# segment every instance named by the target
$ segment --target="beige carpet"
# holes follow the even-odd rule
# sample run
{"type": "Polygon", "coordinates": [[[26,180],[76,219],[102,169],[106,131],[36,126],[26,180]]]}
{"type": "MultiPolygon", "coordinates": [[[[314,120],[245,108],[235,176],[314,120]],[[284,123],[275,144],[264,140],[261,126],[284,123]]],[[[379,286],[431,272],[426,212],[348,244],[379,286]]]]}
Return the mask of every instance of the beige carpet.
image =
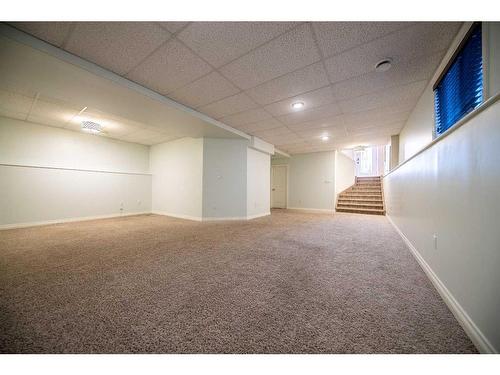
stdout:
{"type": "Polygon", "coordinates": [[[385,217],[343,214],[333,216],[276,211],[272,216],[245,222],[199,223],[152,215],[93,221],[5,231],[0,232],[0,352],[21,353],[123,353],[136,352],[181,353],[474,353],[475,348],[456,321],[385,217]]]}

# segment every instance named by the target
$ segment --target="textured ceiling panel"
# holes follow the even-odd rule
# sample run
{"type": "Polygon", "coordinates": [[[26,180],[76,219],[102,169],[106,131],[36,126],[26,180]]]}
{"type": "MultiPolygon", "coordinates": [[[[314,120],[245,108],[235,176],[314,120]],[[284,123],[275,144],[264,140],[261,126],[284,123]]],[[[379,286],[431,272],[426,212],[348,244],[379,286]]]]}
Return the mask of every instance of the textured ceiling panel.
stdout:
{"type": "Polygon", "coordinates": [[[210,66],[177,40],[173,39],[165,43],[126,76],[136,82],[152,89],[162,94],[167,94],[185,85],[206,74],[212,70],[210,66]]]}
{"type": "Polygon", "coordinates": [[[254,134],[254,132],[259,131],[271,129],[281,127],[283,126],[283,124],[274,118],[267,118],[269,119],[262,120],[255,122],[249,123],[249,124],[234,126],[241,130],[250,134],[254,134]]]}
{"type": "Polygon", "coordinates": [[[285,124],[297,124],[302,122],[306,122],[316,120],[327,117],[337,115],[341,113],[339,106],[335,103],[331,103],[326,105],[319,107],[313,109],[295,112],[290,114],[278,117],[279,120],[285,124]]]}
{"type": "Polygon", "coordinates": [[[181,103],[193,108],[205,105],[235,94],[239,91],[233,84],[215,71],[173,92],[170,96],[181,103]]]}
{"type": "Polygon", "coordinates": [[[61,47],[63,43],[66,39],[70,31],[72,23],[70,22],[15,22],[10,23],[17,28],[30,34],[51,44],[61,47]]]}
{"type": "Polygon", "coordinates": [[[228,97],[221,100],[199,108],[200,111],[214,118],[219,119],[222,117],[245,111],[245,110],[252,109],[258,107],[258,106],[249,96],[244,93],[240,93],[233,96],[228,97]]]}
{"type": "Polygon", "coordinates": [[[239,126],[271,118],[272,117],[268,112],[263,109],[258,108],[249,110],[236,114],[221,118],[221,121],[230,125],[235,126],[239,126]]]}
{"type": "Polygon", "coordinates": [[[331,85],[335,98],[339,100],[351,98],[387,89],[395,86],[404,85],[409,83],[428,79],[434,72],[442,57],[442,52],[422,57],[419,64],[409,61],[404,61],[396,65],[388,71],[383,73],[372,71],[366,74],[331,85]]]}
{"type": "Polygon", "coordinates": [[[68,51],[93,62],[118,74],[124,74],[128,72],[170,37],[170,33],[154,23],[122,22],[78,22],[70,36],[66,46],[68,51]]]}
{"type": "Polygon", "coordinates": [[[394,108],[399,108],[403,110],[407,108],[409,103],[414,106],[427,84],[427,81],[419,81],[407,85],[395,87],[384,91],[361,96],[351,99],[338,102],[343,113],[354,113],[372,109],[392,106],[394,108]]]}
{"type": "MultiPolygon", "coordinates": [[[[153,22],[132,23],[122,22],[78,23],[18,23],[14,26],[117,73],[199,111],[250,134],[258,134],[271,143],[288,147],[295,152],[319,151],[364,142],[371,138],[373,142],[386,141],[391,132],[398,133],[401,126],[407,119],[462,24],[445,22],[323,22],[319,23],[269,22],[153,22]],[[392,68],[385,72],[375,72],[375,64],[386,57],[392,59],[392,68]],[[323,131],[331,133],[332,140],[322,143],[319,138],[323,131]],[[290,105],[299,100],[306,104],[301,110],[294,110],[290,105]]],[[[27,111],[26,106],[19,105],[9,109],[12,117],[27,111]]],[[[146,133],[140,142],[151,142],[146,133]]]]}
{"type": "Polygon", "coordinates": [[[413,60],[420,57],[433,54],[439,51],[444,51],[451,42],[457,31],[460,25],[459,23],[419,23],[409,28],[400,30],[396,33],[391,34],[338,55],[332,57],[325,60],[325,64],[331,81],[336,82],[364,74],[368,72],[374,71],[375,65],[380,61],[387,58],[392,58],[395,67],[400,63],[406,61],[411,61],[411,63],[417,65],[421,63],[420,59],[413,60]]]}
{"type": "Polygon", "coordinates": [[[318,22],[313,24],[319,46],[325,57],[331,56],[352,48],[383,36],[400,29],[412,25],[408,22],[318,22]]]}
{"type": "Polygon", "coordinates": [[[214,66],[219,67],[237,58],[288,30],[297,24],[290,22],[195,22],[180,33],[178,37],[182,41],[214,66]]]}
{"type": "Polygon", "coordinates": [[[17,119],[26,119],[26,117],[29,112],[33,102],[34,97],[28,96],[2,89],[0,89],[0,115],[17,119]]]}
{"type": "Polygon", "coordinates": [[[223,74],[242,89],[247,89],[258,85],[264,82],[306,66],[319,60],[320,57],[311,32],[310,25],[304,24],[282,35],[268,43],[252,51],[244,56],[225,66],[220,69],[221,73],[223,74]]]}
{"type": "MultiPolygon", "coordinates": [[[[69,105],[66,103],[56,101],[40,96],[33,106],[32,106],[28,121],[56,127],[65,127],[79,112],[81,108],[69,105]]],[[[80,123],[78,125],[80,129],[80,123]]]]}
{"type": "Polygon", "coordinates": [[[322,63],[319,62],[280,77],[269,81],[246,91],[256,102],[263,105],[272,103],[310,91],[323,87],[329,84],[328,77],[322,63]]]}
{"type": "Polygon", "coordinates": [[[330,86],[326,86],[326,87],[289,98],[269,105],[265,106],[265,109],[273,115],[276,116],[285,115],[285,114],[297,112],[298,110],[293,108],[292,104],[299,102],[303,103],[306,108],[310,109],[321,106],[326,104],[331,103],[335,100],[333,96],[332,91],[330,86]]]}
{"type": "Polygon", "coordinates": [[[188,22],[180,22],[176,21],[178,22],[158,22],[159,25],[163,28],[172,33],[174,33],[178,32],[190,23],[188,22]]]}

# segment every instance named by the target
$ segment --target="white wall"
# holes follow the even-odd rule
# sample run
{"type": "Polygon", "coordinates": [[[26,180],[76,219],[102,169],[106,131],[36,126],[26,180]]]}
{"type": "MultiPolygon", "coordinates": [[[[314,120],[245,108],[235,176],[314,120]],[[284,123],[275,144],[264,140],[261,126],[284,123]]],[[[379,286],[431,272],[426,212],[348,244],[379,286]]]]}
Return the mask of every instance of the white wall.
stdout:
{"type": "Polygon", "coordinates": [[[203,138],[183,138],[178,140],[151,146],[150,160],[152,177],[152,212],[195,220],[201,220],[202,214],[203,158],[203,138]]]}
{"type": "Polygon", "coordinates": [[[354,160],[344,154],[344,153],[335,151],[335,197],[336,199],[338,194],[351,186],[355,184],[355,165],[354,160]]]}
{"type": "Polygon", "coordinates": [[[399,164],[415,154],[427,145],[433,140],[434,114],[434,95],[432,89],[432,84],[429,84],[422,94],[404,127],[401,131],[399,137],[399,164]]]}
{"type": "MultiPolygon", "coordinates": [[[[500,351],[500,326],[497,321],[500,314],[500,232],[497,227],[500,208],[500,127],[498,123],[500,116],[500,103],[496,97],[494,103],[475,111],[463,125],[454,128],[449,134],[430,145],[434,123],[434,107],[431,81],[400,135],[400,162],[408,161],[391,172],[383,179],[387,213],[395,225],[406,238],[443,297],[480,350],[487,352],[500,351]]],[[[485,80],[489,85],[489,96],[499,95],[500,87],[500,24],[483,23],[487,44],[487,69],[485,80]]],[[[467,30],[466,24],[450,48],[435,75],[437,77],[467,30]]]]}
{"type": "Polygon", "coordinates": [[[247,217],[252,218],[271,214],[270,213],[270,155],[250,148],[247,148],[247,217]]]}
{"type": "Polygon", "coordinates": [[[500,116],[500,103],[497,102],[469,122],[386,176],[384,182],[387,213],[396,225],[407,238],[478,329],[496,350],[500,351],[500,327],[498,323],[500,314],[500,234],[498,221],[500,210],[500,127],[498,123],[500,116]],[[437,248],[434,248],[433,234],[437,234],[437,248]]]}
{"type": "Polygon", "coordinates": [[[246,218],[247,202],[247,140],[229,139],[203,138],[203,219],[216,218],[246,218]]]}
{"type": "Polygon", "coordinates": [[[285,164],[289,165],[288,174],[288,208],[301,209],[309,209],[331,211],[333,212],[335,200],[335,185],[334,181],[335,169],[335,151],[329,152],[322,152],[301,154],[293,155],[289,158],[277,158],[272,160],[272,164],[285,164]]]}
{"type": "Polygon", "coordinates": [[[12,227],[60,221],[146,212],[151,211],[151,177],[148,170],[149,158],[149,147],[113,140],[107,138],[0,117],[0,227],[12,227]]]}

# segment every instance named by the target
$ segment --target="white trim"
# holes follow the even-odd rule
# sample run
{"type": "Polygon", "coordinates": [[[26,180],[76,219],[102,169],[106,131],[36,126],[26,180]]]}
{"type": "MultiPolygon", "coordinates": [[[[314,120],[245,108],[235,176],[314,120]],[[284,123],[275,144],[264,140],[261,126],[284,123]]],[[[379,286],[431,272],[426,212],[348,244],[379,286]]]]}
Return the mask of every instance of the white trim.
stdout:
{"type": "Polygon", "coordinates": [[[289,206],[288,210],[293,210],[306,211],[310,213],[327,213],[331,214],[335,213],[335,209],[324,209],[308,208],[290,207],[289,206]]]}
{"type": "Polygon", "coordinates": [[[143,212],[127,213],[120,214],[102,215],[81,217],[50,220],[33,222],[20,223],[8,224],[0,225],[0,230],[4,230],[31,227],[48,225],[59,224],[84,221],[104,219],[132,216],[145,215],[152,213],[148,211],[143,212]]]}
{"type": "Polygon", "coordinates": [[[291,155],[275,147],[275,154],[279,154],[282,157],[290,158],[291,156],[291,155]]]}
{"type": "Polygon", "coordinates": [[[202,217],[198,216],[194,216],[179,214],[172,213],[161,211],[153,211],[150,213],[157,215],[166,216],[176,218],[189,220],[196,221],[202,221],[202,217]]]}
{"type": "Polygon", "coordinates": [[[258,218],[267,216],[271,215],[271,214],[270,210],[269,212],[259,214],[251,215],[247,215],[247,220],[250,220],[258,218]]]}
{"type": "Polygon", "coordinates": [[[42,169],[60,170],[69,171],[90,172],[95,173],[116,174],[135,175],[152,176],[152,174],[150,173],[133,172],[101,170],[91,169],[74,168],[64,167],[43,166],[37,165],[11,164],[0,163],[0,166],[5,167],[27,168],[42,169]]]}
{"type": "Polygon", "coordinates": [[[202,220],[203,222],[218,221],[245,221],[247,220],[247,216],[244,216],[240,217],[203,217],[202,220]]]}
{"type": "Polygon", "coordinates": [[[498,353],[493,346],[469,316],[445,285],[438,277],[432,269],[409,240],[393,221],[390,216],[386,214],[386,217],[406,244],[414,257],[417,261],[432,283],[448,307],[471,340],[481,353],[498,353]]]}

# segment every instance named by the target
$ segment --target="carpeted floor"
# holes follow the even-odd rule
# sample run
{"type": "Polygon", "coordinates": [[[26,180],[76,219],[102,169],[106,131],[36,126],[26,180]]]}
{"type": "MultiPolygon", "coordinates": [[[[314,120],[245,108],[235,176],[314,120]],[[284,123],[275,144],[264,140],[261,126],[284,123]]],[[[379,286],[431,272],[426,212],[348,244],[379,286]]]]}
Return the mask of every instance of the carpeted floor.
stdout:
{"type": "Polygon", "coordinates": [[[170,353],[469,353],[477,351],[385,217],[350,214],[324,215],[275,211],[272,216],[245,222],[199,223],[152,215],[92,221],[4,231],[0,232],[0,352],[21,353],[118,353],[143,352],[170,353]]]}

